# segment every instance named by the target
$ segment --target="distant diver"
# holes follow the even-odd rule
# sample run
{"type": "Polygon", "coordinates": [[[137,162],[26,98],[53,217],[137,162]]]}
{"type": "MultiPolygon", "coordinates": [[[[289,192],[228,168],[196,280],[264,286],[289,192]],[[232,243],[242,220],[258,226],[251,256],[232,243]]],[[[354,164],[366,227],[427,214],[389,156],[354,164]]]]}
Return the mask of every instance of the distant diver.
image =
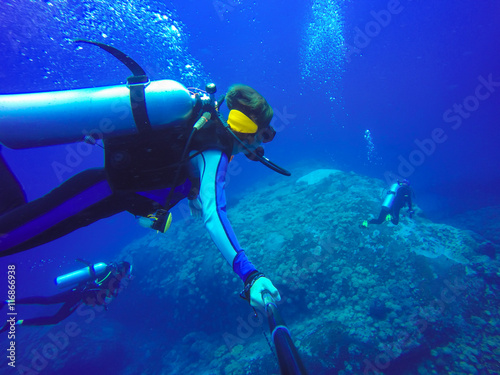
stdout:
{"type": "Polygon", "coordinates": [[[407,204],[409,217],[411,218],[414,212],[412,208],[412,197],[413,191],[408,180],[404,179],[393,184],[387,192],[387,196],[382,205],[380,213],[377,219],[373,219],[363,222],[362,226],[366,227],[370,224],[379,224],[390,220],[394,225],[398,225],[399,221],[400,210],[407,204]]]}
{"type": "Polygon", "coordinates": [[[191,93],[179,83],[171,80],[150,81],[141,67],[125,54],[101,43],[82,41],[97,45],[121,60],[133,73],[126,85],[45,93],[0,95],[0,104],[4,116],[0,121],[0,143],[12,148],[28,148],[82,141],[95,144],[95,138],[81,130],[104,125],[107,131],[100,134],[104,145],[105,168],[88,169],[72,177],[44,196],[29,203],[22,202],[19,184],[4,162],[0,164],[3,189],[16,197],[17,207],[12,207],[9,195],[0,197],[0,247],[0,256],[14,254],[50,242],[84,226],[127,210],[159,232],[166,232],[171,222],[170,209],[187,197],[192,213],[203,216],[205,226],[215,244],[244,284],[247,298],[252,306],[263,306],[261,292],[268,290],[275,299],[280,300],[279,293],[270,280],[257,270],[245,255],[228,220],[226,210],[225,183],[229,163],[234,155],[240,152],[283,175],[291,174],[265,157],[262,144],[273,140],[276,132],[271,125],[273,110],[264,97],[251,87],[239,84],[233,85],[219,101],[215,100],[216,85],[209,84],[202,95],[191,93]],[[218,110],[225,100],[230,111],[226,121],[218,110]]]}
{"type": "Polygon", "coordinates": [[[60,287],[74,286],[71,289],[52,296],[36,296],[17,299],[13,301],[8,300],[0,302],[0,309],[12,302],[16,305],[27,304],[47,305],[58,304],[62,304],[61,308],[53,315],[35,318],[25,319],[17,319],[9,316],[6,322],[0,330],[0,333],[10,330],[15,330],[14,326],[22,325],[25,326],[33,326],[54,325],[64,320],[77,310],[80,306],[84,304],[88,306],[103,306],[105,309],[109,303],[117,296],[119,292],[124,286],[124,280],[130,279],[131,275],[131,264],[125,261],[116,263],[112,263],[108,265],[104,263],[99,263],[95,265],[90,264],[85,268],[57,278],[55,283],[60,287]]]}

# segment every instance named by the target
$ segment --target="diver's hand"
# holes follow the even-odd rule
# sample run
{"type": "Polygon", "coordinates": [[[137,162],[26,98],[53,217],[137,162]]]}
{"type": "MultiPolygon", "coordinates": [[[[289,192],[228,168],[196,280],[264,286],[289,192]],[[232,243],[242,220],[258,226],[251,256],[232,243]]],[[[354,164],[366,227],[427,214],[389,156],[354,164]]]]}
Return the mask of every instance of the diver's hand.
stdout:
{"type": "Polygon", "coordinates": [[[202,218],[203,216],[203,211],[201,202],[200,202],[198,197],[192,200],[189,200],[189,205],[191,216],[195,217],[196,218],[202,218]]]}
{"type": "Polygon", "coordinates": [[[265,292],[269,292],[276,302],[279,302],[281,299],[280,295],[278,291],[274,286],[270,280],[265,277],[260,277],[255,281],[250,290],[250,306],[261,309],[265,309],[265,307],[262,295],[265,292]]]}

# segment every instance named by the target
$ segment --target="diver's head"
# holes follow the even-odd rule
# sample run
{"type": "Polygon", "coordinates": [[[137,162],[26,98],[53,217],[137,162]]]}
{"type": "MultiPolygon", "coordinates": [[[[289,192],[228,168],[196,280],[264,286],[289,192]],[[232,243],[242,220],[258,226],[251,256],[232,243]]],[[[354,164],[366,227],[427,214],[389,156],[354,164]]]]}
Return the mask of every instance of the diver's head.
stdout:
{"type": "Polygon", "coordinates": [[[410,186],[410,183],[408,179],[404,179],[401,181],[399,181],[400,186],[407,185],[405,186],[410,186]]]}
{"type": "Polygon", "coordinates": [[[132,268],[130,263],[126,261],[121,261],[116,264],[116,272],[117,276],[121,279],[121,278],[130,277],[132,268]]]}
{"type": "Polygon", "coordinates": [[[265,99],[254,89],[245,85],[238,84],[231,86],[225,97],[227,105],[229,109],[228,124],[239,139],[250,145],[257,143],[259,144],[269,142],[273,140],[276,132],[270,125],[273,115],[273,111],[265,99]]]}

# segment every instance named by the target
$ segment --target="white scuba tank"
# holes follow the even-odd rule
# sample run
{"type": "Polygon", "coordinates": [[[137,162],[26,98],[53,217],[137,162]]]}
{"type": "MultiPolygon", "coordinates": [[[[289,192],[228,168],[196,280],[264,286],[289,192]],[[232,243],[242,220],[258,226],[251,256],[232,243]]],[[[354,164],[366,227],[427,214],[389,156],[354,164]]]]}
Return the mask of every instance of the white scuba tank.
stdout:
{"type": "MultiPolygon", "coordinates": [[[[95,139],[108,138],[138,133],[132,110],[130,88],[126,85],[102,87],[48,92],[5,95],[0,95],[0,143],[12,149],[19,149],[48,146],[83,141],[88,134],[95,139]]],[[[152,81],[145,86],[145,99],[148,118],[153,129],[160,129],[179,124],[190,117],[196,100],[182,84],[172,80],[152,81]]]]}
{"type": "Polygon", "coordinates": [[[382,205],[382,207],[384,207],[388,209],[391,209],[392,206],[397,193],[397,191],[399,187],[399,183],[394,183],[387,192],[387,196],[384,201],[382,205]]]}
{"type": "Polygon", "coordinates": [[[76,271],[60,276],[55,279],[55,283],[57,287],[62,288],[73,287],[83,282],[93,280],[97,277],[103,276],[106,272],[107,264],[102,262],[94,265],[93,266],[95,274],[92,272],[90,267],[86,267],[76,271]]]}

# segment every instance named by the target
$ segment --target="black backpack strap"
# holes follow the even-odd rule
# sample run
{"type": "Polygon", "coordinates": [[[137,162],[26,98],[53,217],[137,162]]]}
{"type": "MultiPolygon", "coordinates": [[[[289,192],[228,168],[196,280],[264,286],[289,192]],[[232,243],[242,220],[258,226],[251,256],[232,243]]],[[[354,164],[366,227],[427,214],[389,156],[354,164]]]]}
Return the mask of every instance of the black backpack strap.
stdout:
{"type": "Polygon", "coordinates": [[[130,97],[132,112],[136,126],[139,132],[139,133],[143,133],[150,132],[152,128],[147,112],[146,102],[145,97],[145,90],[146,84],[150,82],[145,75],[146,81],[147,82],[131,83],[131,79],[135,79],[137,76],[130,76],[127,80],[130,91],[130,97]]]}
{"type": "Polygon", "coordinates": [[[80,39],[76,39],[75,42],[91,44],[99,47],[114,56],[121,62],[134,74],[127,79],[127,84],[130,90],[130,99],[133,117],[139,133],[151,132],[152,128],[147,112],[145,96],[145,87],[149,84],[149,80],[143,68],[129,56],[114,47],[102,43],[80,39]]]}

